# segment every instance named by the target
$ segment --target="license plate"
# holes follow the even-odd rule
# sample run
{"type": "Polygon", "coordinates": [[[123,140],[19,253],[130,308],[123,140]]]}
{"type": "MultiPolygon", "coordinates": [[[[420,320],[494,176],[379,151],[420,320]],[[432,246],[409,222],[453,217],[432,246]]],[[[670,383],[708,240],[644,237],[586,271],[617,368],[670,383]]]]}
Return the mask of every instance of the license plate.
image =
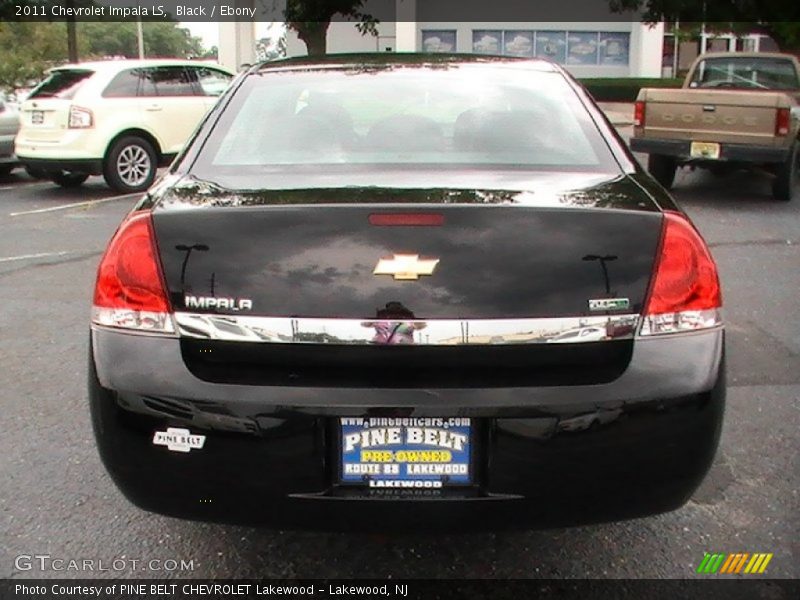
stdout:
{"type": "Polygon", "coordinates": [[[359,484],[372,488],[409,489],[426,488],[437,488],[468,485],[472,482],[472,426],[469,418],[340,418],[341,443],[340,478],[342,483],[359,484]]]}
{"type": "Polygon", "coordinates": [[[31,124],[35,125],[44,123],[44,112],[42,111],[36,110],[31,112],[31,124]]]}
{"type": "Polygon", "coordinates": [[[720,144],[718,143],[692,142],[690,149],[690,158],[718,159],[720,155],[720,144]]]}

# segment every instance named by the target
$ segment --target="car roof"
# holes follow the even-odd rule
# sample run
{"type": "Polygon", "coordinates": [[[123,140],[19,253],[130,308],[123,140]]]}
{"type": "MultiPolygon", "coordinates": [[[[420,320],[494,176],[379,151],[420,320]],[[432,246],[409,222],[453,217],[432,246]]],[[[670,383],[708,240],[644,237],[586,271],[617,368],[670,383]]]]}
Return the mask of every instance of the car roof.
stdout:
{"type": "Polygon", "coordinates": [[[321,57],[302,56],[262,62],[254,66],[251,71],[258,72],[277,70],[297,70],[335,68],[356,68],[361,67],[378,68],[390,68],[396,66],[420,67],[450,65],[458,65],[495,66],[500,65],[545,72],[561,72],[560,67],[547,59],[459,53],[438,53],[398,52],[384,53],[374,52],[372,53],[351,53],[331,54],[321,57]]]}
{"type": "Polygon", "coordinates": [[[141,67],[164,66],[211,66],[233,74],[230,70],[213,61],[180,59],[107,59],[109,60],[90,61],[60,65],[49,70],[51,71],[62,70],[92,70],[98,72],[116,72],[125,69],[141,67]]]}

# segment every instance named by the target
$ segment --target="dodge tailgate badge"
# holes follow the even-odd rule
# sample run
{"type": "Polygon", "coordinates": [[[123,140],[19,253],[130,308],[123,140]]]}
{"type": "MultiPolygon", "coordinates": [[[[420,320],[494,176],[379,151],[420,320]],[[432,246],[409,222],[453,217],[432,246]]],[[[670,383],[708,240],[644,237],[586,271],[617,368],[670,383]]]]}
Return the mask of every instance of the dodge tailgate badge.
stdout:
{"type": "Polygon", "coordinates": [[[403,254],[395,254],[390,258],[381,258],[372,273],[376,275],[392,275],[395,280],[416,280],[422,275],[430,275],[431,276],[440,259],[420,259],[419,255],[403,254]]]}

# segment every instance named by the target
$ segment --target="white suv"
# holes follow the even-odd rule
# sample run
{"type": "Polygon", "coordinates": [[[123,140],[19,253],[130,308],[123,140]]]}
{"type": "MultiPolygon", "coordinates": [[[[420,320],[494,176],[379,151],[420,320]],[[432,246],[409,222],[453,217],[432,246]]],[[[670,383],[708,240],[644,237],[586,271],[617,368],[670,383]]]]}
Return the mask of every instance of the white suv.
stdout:
{"type": "Polygon", "coordinates": [[[42,173],[61,186],[74,187],[81,185],[89,176],[102,174],[111,187],[123,193],[139,192],[148,188],[154,180],[158,166],[168,164],[180,150],[197,125],[232,80],[232,73],[220,66],[196,61],[170,60],[117,60],[66,65],[50,70],[47,78],[32,91],[20,110],[21,127],[15,141],[15,149],[20,162],[33,172],[42,173]]]}

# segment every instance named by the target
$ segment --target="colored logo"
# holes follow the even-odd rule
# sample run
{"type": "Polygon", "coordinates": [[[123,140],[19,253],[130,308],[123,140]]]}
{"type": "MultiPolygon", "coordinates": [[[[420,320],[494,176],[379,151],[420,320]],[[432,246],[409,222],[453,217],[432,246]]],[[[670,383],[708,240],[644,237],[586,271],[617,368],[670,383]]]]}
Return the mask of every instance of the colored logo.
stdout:
{"type": "Polygon", "coordinates": [[[703,559],[697,568],[696,572],[703,574],[763,574],[772,558],[774,553],[735,553],[731,554],[721,553],[704,553],[703,559]]]}

